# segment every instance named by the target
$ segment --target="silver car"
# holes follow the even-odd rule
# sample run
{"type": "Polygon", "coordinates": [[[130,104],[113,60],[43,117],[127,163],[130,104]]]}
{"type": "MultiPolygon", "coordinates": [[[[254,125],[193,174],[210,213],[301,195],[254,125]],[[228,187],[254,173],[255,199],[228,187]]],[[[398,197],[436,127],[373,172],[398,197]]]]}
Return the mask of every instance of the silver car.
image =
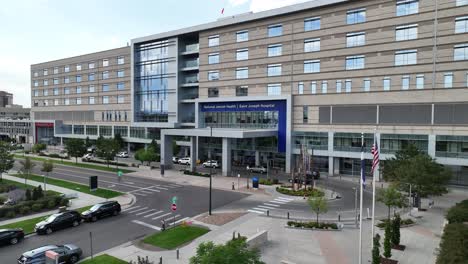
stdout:
{"type": "Polygon", "coordinates": [[[66,244],[64,245],[49,245],[34,249],[26,252],[21,255],[18,259],[18,264],[46,264],[46,251],[53,251],[59,254],[59,258],[58,263],[74,263],[78,262],[82,255],[82,250],[78,246],[71,244],[66,244]]]}
{"type": "Polygon", "coordinates": [[[251,172],[252,173],[260,173],[262,174],[267,173],[267,168],[263,167],[264,166],[259,166],[251,167],[247,166],[247,170],[251,172]]]}

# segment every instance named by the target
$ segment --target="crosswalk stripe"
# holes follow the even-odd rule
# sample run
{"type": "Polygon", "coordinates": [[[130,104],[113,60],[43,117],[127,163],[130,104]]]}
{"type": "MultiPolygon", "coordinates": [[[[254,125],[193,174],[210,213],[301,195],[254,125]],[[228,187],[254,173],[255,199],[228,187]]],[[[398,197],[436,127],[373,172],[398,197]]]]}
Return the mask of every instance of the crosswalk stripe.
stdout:
{"type": "Polygon", "coordinates": [[[137,216],[140,215],[148,213],[157,210],[155,209],[149,209],[149,210],[141,212],[136,214],[137,216]]]}
{"type": "Polygon", "coordinates": [[[174,215],[176,216],[172,216],[166,219],[164,219],[164,221],[169,222],[173,221],[174,219],[180,217],[180,215],[174,215]]]}
{"type": "Polygon", "coordinates": [[[144,208],[140,208],[135,210],[130,210],[126,212],[128,213],[133,213],[148,209],[148,207],[142,207],[144,208]]]}
{"type": "Polygon", "coordinates": [[[293,201],[294,199],[293,198],[283,197],[281,197],[281,196],[277,198],[286,200],[290,201],[293,201]]]}
{"type": "Polygon", "coordinates": [[[153,192],[146,190],[142,190],[138,192],[140,192],[146,194],[152,194],[153,192]]]}
{"type": "Polygon", "coordinates": [[[168,213],[152,218],[152,220],[155,220],[169,215],[173,213],[168,213]]]}
{"type": "Polygon", "coordinates": [[[132,220],[133,224],[134,223],[148,227],[158,231],[161,231],[161,228],[153,225],[151,225],[147,223],[137,220],[132,220]]]}
{"type": "Polygon", "coordinates": [[[179,187],[183,187],[183,185],[175,184],[167,184],[170,186],[179,187]]]}
{"type": "Polygon", "coordinates": [[[121,210],[123,212],[135,209],[140,207],[142,206],[135,206],[121,210]]]}
{"type": "Polygon", "coordinates": [[[280,207],[280,205],[268,203],[264,203],[264,205],[276,207],[280,207]]]}
{"type": "Polygon", "coordinates": [[[255,207],[252,209],[262,211],[266,211],[269,209],[255,207]]]}
{"type": "Polygon", "coordinates": [[[261,208],[272,209],[278,209],[276,208],[267,206],[260,205],[257,207],[261,208]]]}
{"type": "Polygon", "coordinates": [[[161,210],[162,211],[159,211],[154,213],[148,214],[150,215],[145,215],[144,218],[151,217],[151,216],[159,214],[165,212],[161,210]]]}
{"type": "Polygon", "coordinates": [[[259,214],[264,214],[264,212],[260,211],[252,210],[250,209],[246,211],[259,214]]]}
{"type": "Polygon", "coordinates": [[[284,202],[274,201],[275,200],[271,201],[268,202],[272,203],[279,204],[283,205],[287,203],[284,202]]]}
{"type": "Polygon", "coordinates": [[[148,195],[144,194],[138,193],[132,193],[135,195],[140,196],[144,196],[144,197],[148,195]]]}
{"type": "Polygon", "coordinates": [[[287,200],[285,200],[280,198],[277,198],[273,200],[284,202],[287,203],[291,201],[287,200]]]}
{"type": "Polygon", "coordinates": [[[185,218],[180,219],[174,222],[175,223],[170,223],[170,225],[178,224],[179,223],[188,219],[189,219],[189,217],[185,217],[185,218]]]}
{"type": "MultiPolygon", "coordinates": [[[[155,192],[159,193],[161,191],[159,190],[151,189],[147,189],[147,191],[155,192]]],[[[153,188],[153,187],[152,186],[152,188],[153,188]]]]}
{"type": "Polygon", "coordinates": [[[158,186],[154,186],[151,188],[155,188],[163,190],[170,190],[167,188],[158,186]]]}

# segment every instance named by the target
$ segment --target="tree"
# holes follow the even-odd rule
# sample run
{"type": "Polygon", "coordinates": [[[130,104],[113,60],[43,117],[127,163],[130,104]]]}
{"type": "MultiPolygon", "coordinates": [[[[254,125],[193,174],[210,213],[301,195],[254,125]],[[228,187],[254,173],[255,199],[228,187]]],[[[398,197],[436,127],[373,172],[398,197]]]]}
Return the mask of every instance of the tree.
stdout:
{"type": "Polygon", "coordinates": [[[322,198],[324,197],[319,197],[315,198],[309,197],[308,203],[312,211],[316,213],[317,221],[318,224],[319,222],[319,214],[325,213],[328,211],[328,207],[326,199],[322,198]]]}
{"type": "Polygon", "coordinates": [[[226,244],[222,245],[216,245],[212,242],[205,242],[200,244],[197,249],[196,255],[190,258],[190,264],[211,264],[215,263],[232,264],[244,263],[247,264],[265,264],[260,259],[260,252],[256,249],[249,249],[245,237],[240,239],[230,240],[226,244]]]}
{"type": "Polygon", "coordinates": [[[152,161],[156,161],[158,156],[157,155],[151,148],[146,149],[142,148],[143,149],[139,149],[135,154],[135,159],[141,162],[143,166],[144,162],[148,162],[148,164],[149,166],[152,161]]]}
{"type": "Polygon", "coordinates": [[[7,172],[14,167],[14,158],[13,154],[10,153],[10,148],[8,144],[7,143],[2,141],[1,143],[0,141],[0,183],[3,179],[3,173],[7,172]]]}
{"type": "Polygon", "coordinates": [[[385,227],[384,248],[384,252],[383,253],[384,257],[389,258],[392,256],[391,253],[391,243],[392,231],[390,223],[389,225],[388,223],[385,227]]]}
{"type": "Polygon", "coordinates": [[[32,147],[32,152],[34,153],[38,153],[44,150],[46,150],[47,146],[46,144],[38,143],[36,144],[32,147]]]}
{"type": "Polygon", "coordinates": [[[123,147],[124,149],[125,143],[122,137],[118,132],[116,135],[115,133],[114,140],[115,140],[118,147],[119,152],[123,147]]]}
{"type": "Polygon", "coordinates": [[[33,188],[32,195],[32,200],[36,200],[35,201],[43,197],[44,196],[43,191],[40,185],[37,187],[33,188]]]}
{"type": "MultiPolygon", "coordinates": [[[[412,191],[419,197],[426,197],[430,195],[434,195],[439,196],[448,192],[446,185],[447,185],[451,177],[451,171],[439,164],[431,157],[426,153],[420,151],[413,145],[409,145],[404,149],[396,153],[395,157],[389,160],[385,161],[383,168],[383,176],[385,180],[395,183],[400,190],[408,190],[410,183],[412,187],[412,191]]],[[[421,207],[419,203],[417,207],[421,207]]]]}
{"type": "Polygon", "coordinates": [[[436,263],[439,264],[445,264],[449,263],[452,264],[465,263],[468,258],[468,252],[467,248],[468,242],[468,225],[463,223],[452,223],[445,225],[444,231],[441,240],[439,248],[440,248],[436,263]]]}
{"type": "Polygon", "coordinates": [[[387,206],[388,210],[388,221],[390,221],[391,209],[396,207],[397,208],[401,208],[405,206],[406,204],[406,198],[393,186],[391,186],[385,189],[380,189],[377,194],[377,201],[384,203],[387,206]]]}
{"type": "Polygon", "coordinates": [[[26,188],[25,197],[26,201],[28,201],[32,199],[31,189],[30,191],[29,187],[27,190],[26,188]]]}
{"type": "Polygon", "coordinates": [[[86,148],[88,148],[92,146],[92,144],[88,135],[85,140],[85,144],[84,142],[86,148]]]}
{"type": "Polygon", "coordinates": [[[35,164],[31,161],[30,157],[25,157],[25,159],[20,161],[21,166],[21,171],[23,172],[23,176],[25,180],[25,185],[27,185],[27,180],[32,170],[35,166],[35,164]]]}
{"type": "Polygon", "coordinates": [[[372,257],[372,264],[379,264],[381,263],[380,248],[380,235],[378,234],[377,233],[373,239],[372,257]]]}
{"type": "Polygon", "coordinates": [[[397,246],[400,245],[400,240],[401,236],[400,231],[401,223],[401,219],[399,214],[395,214],[395,216],[392,222],[391,221],[392,229],[392,240],[391,238],[392,245],[393,245],[397,246]]]}
{"type": "Polygon", "coordinates": [[[44,177],[44,191],[46,191],[46,178],[49,177],[49,173],[53,171],[54,167],[54,165],[52,161],[50,160],[44,160],[43,164],[42,165],[41,171],[46,173],[46,177],[44,177]]]}
{"type": "Polygon", "coordinates": [[[119,148],[118,144],[114,139],[110,138],[106,138],[100,137],[97,141],[96,148],[96,152],[98,156],[106,160],[107,165],[109,168],[109,165],[110,161],[114,159],[119,150],[119,148]]]}
{"type": "Polygon", "coordinates": [[[74,157],[76,163],[78,162],[78,158],[83,156],[86,152],[86,147],[83,140],[82,139],[70,138],[72,139],[68,139],[65,143],[65,148],[71,157],[74,157]]]}

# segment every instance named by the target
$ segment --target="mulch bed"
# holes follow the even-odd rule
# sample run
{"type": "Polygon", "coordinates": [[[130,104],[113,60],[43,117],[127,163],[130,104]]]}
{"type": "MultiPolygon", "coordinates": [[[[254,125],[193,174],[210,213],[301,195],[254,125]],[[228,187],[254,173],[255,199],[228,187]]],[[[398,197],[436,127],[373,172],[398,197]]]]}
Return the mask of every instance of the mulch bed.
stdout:
{"type": "Polygon", "coordinates": [[[382,256],[381,260],[381,264],[397,264],[398,262],[398,261],[390,259],[384,258],[382,256]]]}
{"type": "Polygon", "coordinates": [[[392,248],[393,249],[401,251],[403,251],[407,248],[406,247],[405,245],[393,245],[392,248]]]}
{"type": "Polygon", "coordinates": [[[226,213],[215,213],[210,216],[207,214],[200,216],[194,220],[199,221],[208,224],[219,226],[221,226],[234,220],[246,214],[245,212],[230,212],[226,213]]]}

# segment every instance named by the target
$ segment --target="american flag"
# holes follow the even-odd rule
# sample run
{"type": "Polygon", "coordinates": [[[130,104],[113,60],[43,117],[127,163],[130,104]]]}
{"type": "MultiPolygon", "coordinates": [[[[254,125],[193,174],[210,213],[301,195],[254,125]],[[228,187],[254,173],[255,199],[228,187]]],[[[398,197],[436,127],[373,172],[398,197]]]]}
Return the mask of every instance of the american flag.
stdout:
{"type": "Polygon", "coordinates": [[[371,171],[374,172],[375,169],[379,163],[379,151],[378,144],[376,140],[374,140],[374,143],[371,150],[372,156],[373,154],[373,159],[371,171]]]}

